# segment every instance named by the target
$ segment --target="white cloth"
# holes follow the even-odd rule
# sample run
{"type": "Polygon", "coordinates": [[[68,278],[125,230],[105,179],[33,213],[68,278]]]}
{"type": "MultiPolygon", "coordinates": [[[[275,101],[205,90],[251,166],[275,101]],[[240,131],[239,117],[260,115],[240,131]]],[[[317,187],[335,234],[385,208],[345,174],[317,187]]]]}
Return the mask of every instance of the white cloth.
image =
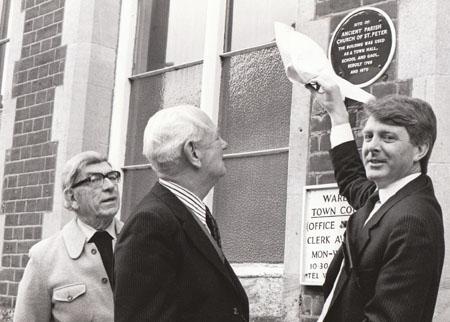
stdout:
{"type": "Polygon", "coordinates": [[[332,148],[337,147],[336,146],[349,141],[353,141],[354,139],[353,133],[351,127],[349,123],[346,123],[335,126],[332,126],[330,133],[330,140],[331,146],[332,148]]]}
{"type": "Polygon", "coordinates": [[[283,62],[288,79],[292,82],[296,82],[302,84],[308,84],[316,77],[322,74],[328,75],[334,79],[338,85],[341,91],[343,97],[347,97],[361,102],[366,103],[373,99],[374,96],[340,77],[334,72],[333,68],[324,51],[317,43],[305,35],[282,23],[276,22],[274,24],[276,42],[283,62]]]}

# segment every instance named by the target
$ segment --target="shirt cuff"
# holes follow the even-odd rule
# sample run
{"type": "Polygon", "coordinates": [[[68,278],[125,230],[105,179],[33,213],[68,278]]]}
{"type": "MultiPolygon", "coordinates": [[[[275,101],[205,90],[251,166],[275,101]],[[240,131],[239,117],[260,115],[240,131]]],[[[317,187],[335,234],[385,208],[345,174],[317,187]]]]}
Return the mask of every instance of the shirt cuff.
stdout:
{"type": "Polygon", "coordinates": [[[349,122],[335,126],[331,127],[330,138],[331,147],[333,148],[343,143],[354,140],[353,133],[349,122]]]}

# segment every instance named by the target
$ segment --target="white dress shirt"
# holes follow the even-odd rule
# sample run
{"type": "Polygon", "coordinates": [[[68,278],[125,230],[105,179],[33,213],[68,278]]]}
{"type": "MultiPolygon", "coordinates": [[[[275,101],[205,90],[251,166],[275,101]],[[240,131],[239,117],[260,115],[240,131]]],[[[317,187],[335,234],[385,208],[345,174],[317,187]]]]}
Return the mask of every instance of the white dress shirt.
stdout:
{"type": "Polygon", "coordinates": [[[200,198],[199,198],[193,193],[187,189],[173,182],[162,179],[159,179],[159,183],[170,191],[188,208],[190,212],[194,214],[196,218],[200,221],[209,233],[211,234],[206,222],[206,206],[200,198]]]}

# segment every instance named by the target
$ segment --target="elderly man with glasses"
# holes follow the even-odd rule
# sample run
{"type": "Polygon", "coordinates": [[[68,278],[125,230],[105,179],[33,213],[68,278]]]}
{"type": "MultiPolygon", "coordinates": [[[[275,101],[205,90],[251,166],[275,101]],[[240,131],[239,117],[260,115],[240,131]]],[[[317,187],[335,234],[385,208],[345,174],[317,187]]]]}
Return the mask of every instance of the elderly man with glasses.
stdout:
{"type": "Polygon", "coordinates": [[[75,213],[75,218],[65,225],[60,232],[49,238],[41,241],[31,248],[29,260],[19,287],[14,321],[32,322],[37,321],[114,321],[113,296],[112,290],[113,284],[113,247],[123,224],[114,217],[119,209],[119,198],[118,183],[120,179],[120,172],[113,170],[106,158],[93,151],[86,151],[76,155],[67,162],[62,174],[62,186],[64,197],[64,206],[75,213]]]}

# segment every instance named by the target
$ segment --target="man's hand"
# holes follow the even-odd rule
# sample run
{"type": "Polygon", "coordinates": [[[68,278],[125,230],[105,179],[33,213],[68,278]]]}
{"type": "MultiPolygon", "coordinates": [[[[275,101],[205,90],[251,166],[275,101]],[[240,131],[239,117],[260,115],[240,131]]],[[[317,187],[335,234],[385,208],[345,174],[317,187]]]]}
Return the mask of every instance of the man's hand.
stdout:
{"type": "Polygon", "coordinates": [[[322,107],[327,111],[330,116],[333,127],[334,126],[350,122],[347,110],[344,104],[340,89],[336,82],[330,77],[326,75],[320,75],[313,79],[312,79],[310,83],[305,85],[311,92],[313,96],[322,107]]]}

